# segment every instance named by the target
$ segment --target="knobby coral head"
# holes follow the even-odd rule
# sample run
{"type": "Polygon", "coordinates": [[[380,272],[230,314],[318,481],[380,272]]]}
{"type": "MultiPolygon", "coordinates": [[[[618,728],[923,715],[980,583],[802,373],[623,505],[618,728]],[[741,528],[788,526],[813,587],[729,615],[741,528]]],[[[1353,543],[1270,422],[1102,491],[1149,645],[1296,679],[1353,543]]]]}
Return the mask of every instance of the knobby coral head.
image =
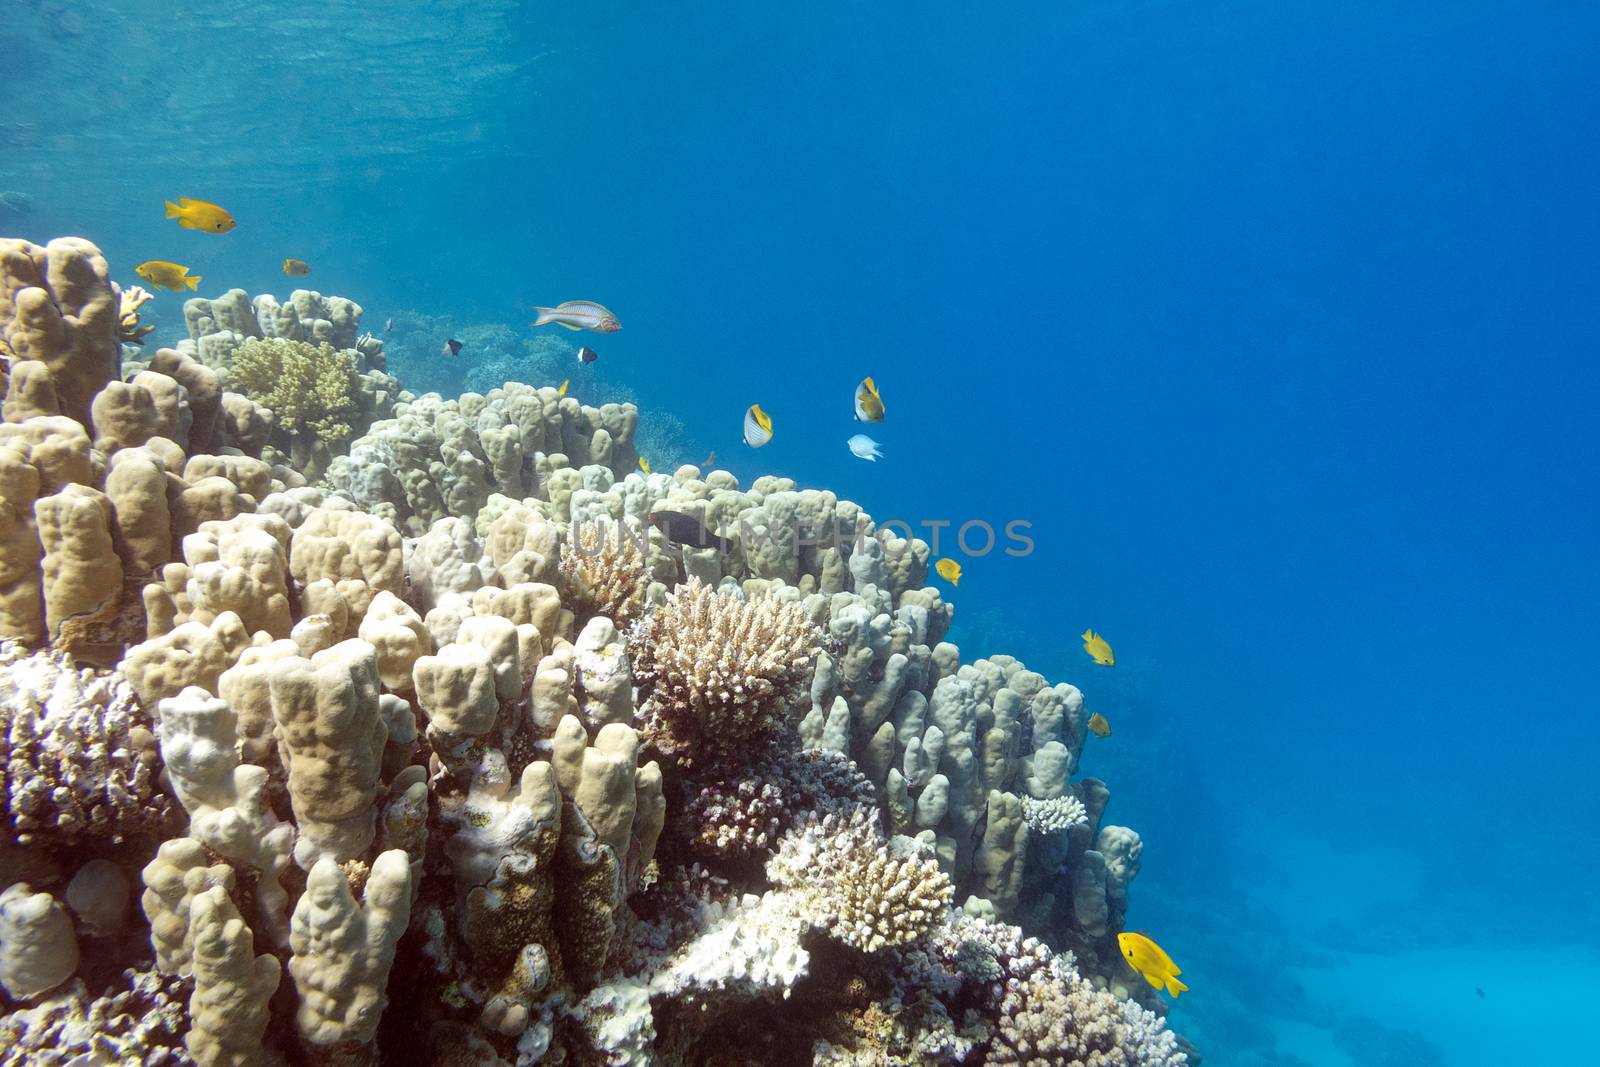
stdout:
{"type": "Polygon", "coordinates": [[[645,711],[656,720],[661,748],[685,759],[728,757],[757,748],[780,728],[821,646],[823,635],[798,604],[768,598],[751,601],[735,590],[724,592],[693,579],[667,596],[664,602],[635,626],[629,643],[635,651],[634,675],[648,695],[645,711]]]}

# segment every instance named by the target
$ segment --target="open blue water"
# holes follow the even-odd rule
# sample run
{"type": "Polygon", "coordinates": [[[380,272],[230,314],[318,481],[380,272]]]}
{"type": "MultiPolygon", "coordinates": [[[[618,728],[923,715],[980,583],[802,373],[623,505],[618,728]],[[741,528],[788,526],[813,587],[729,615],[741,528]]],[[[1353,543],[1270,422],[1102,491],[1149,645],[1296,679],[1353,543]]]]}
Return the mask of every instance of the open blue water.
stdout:
{"type": "MultiPolygon", "coordinates": [[[[1600,993],[1596,757],[1600,731],[1600,326],[1600,8],[1579,2],[1018,2],[999,12],[962,4],[581,4],[10,0],[0,32],[0,195],[0,233],[94,239],[126,282],[141,259],[176,259],[205,276],[200,293],[288,291],[283,256],[311,261],[310,287],[359,299],[372,326],[399,315],[392,366],[412,388],[462,389],[483,346],[448,367],[434,357],[439,320],[520,346],[533,303],[599,298],[623,318],[594,368],[578,368],[560,336],[527,374],[571,376],[579,396],[628,392],[655,423],[656,467],[712,450],[744,480],[770,470],[857,500],[879,519],[1032,522],[1033,555],[967,559],[953,638],[970,653],[1006,651],[1085,690],[1116,727],[1085,768],[1113,784],[1112,817],[1146,836],[1129,924],[1153,932],[1183,965],[1191,988],[1171,1016],[1215,1065],[1592,1063],[1575,1025],[1600,993]],[[851,386],[874,374],[889,409],[877,465],[849,455],[851,386]],[[162,220],[161,201],[182,194],[224,203],[241,224],[208,240],[162,220]],[[775,441],[757,454],[738,445],[741,411],[755,401],[774,416],[775,441]],[[1074,636],[1091,625],[1115,644],[1119,667],[1094,674],[1074,636]]],[[[158,342],[182,336],[181,296],[160,295],[158,342]]]]}

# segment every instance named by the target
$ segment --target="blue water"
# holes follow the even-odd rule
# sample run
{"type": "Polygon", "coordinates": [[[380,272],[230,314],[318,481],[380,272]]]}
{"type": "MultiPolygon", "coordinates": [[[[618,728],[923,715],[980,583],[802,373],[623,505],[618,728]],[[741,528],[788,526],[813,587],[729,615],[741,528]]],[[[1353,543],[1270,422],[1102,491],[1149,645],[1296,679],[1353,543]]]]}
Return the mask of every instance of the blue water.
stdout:
{"type": "MultiPolygon", "coordinates": [[[[407,311],[532,335],[530,304],[599,298],[623,318],[594,369],[561,363],[575,390],[627,390],[651,416],[674,414],[656,465],[716,453],[742,479],[776,472],[857,500],[879,519],[1032,522],[1033,555],[966,559],[953,638],[971,655],[1003,651],[1083,688],[1116,728],[1085,768],[1113,784],[1112,815],[1146,836],[1129,924],[1157,933],[1192,980],[1171,1018],[1215,1064],[1461,1064],[1575,1061],[1566,1024],[1600,989],[1594,751],[1600,736],[1600,434],[1596,430],[1600,217],[1600,8],[1569,2],[1017,3],[1002,18],[963,4],[869,5],[396,3],[102,3],[12,2],[0,50],[18,65],[0,89],[0,189],[28,197],[0,210],[0,231],[38,238],[78,232],[102,245],[123,281],[141,259],[173,258],[206,277],[200,291],[288,292],[282,257],[309,259],[312,287],[360,300],[370,326],[407,311]],[[878,465],[849,455],[851,386],[874,374],[889,409],[878,465]],[[223,238],[181,232],[160,217],[162,198],[215,199],[241,221],[223,238]],[[741,413],[754,401],[773,415],[776,439],[757,454],[738,445],[741,413]],[[1074,636],[1090,625],[1114,642],[1120,666],[1095,674],[1074,636]]],[[[403,379],[458,389],[467,371],[417,356],[438,346],[423,327],[394,362],[403,379]]],[[[181,296],[161,295],[157,341],[181,337],[181,296]]]]}

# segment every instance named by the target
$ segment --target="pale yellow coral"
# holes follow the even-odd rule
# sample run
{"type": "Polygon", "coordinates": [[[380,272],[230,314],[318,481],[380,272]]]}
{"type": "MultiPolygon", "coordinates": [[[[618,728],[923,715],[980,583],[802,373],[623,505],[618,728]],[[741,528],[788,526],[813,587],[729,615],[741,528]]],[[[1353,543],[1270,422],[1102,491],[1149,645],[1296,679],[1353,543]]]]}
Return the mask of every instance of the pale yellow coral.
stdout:
{"type": "Polygon", "coordinates": [[[119,342],[126,344],[143,345],[145,337],[156,329],[153,325],[142,325],[139,310],[144,304],[153,299],[153,295],[139,286],[133,286],[120,292],[118,335],[119,342]]]}
{"type": "Polygon", "coordinates": [[[563,547],[560,566],[566,594],[589,614],[605,616],[619,627],[626,627],[636,619],[642,609],[648,580],[645,558],[638,541],[619,525],[608,532],[605,523],[583,524],[578,532],[576,543],[569,542],[563,547]]]}
{"type": "Polygon", "coordinates": [[[649,712],[663,730],[657,742],[686,756],[724,754],[763,743],[780,727],[819,648],[822,636],[799,605],[770,598],[750,602],[736,592],[724,593],[693,579],[635,625],[630,636],[635,680],[649,692],[649,712]]]}
{"type": "Polygon", "coordinates": [[[343,441],[351,432],[350,421],[358,412],[358,385],[354,355],[325,343],[317,345],[279,338],[247,340],[235,350],[225,376],[226,385],[274,412],[278,426],[294,434],[309,434],[328,443],[343,441]]]}

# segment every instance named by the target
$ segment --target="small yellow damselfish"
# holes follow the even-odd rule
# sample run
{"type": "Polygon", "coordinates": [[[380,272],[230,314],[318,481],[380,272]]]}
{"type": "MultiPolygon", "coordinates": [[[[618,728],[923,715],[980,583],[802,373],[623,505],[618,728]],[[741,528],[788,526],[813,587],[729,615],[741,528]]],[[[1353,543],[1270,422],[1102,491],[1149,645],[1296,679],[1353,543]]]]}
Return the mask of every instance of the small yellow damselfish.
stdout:
{"type": "Polygon", "coordinates": [[[934,569],[938,575],[948,581],[954,586],[958,586],[962,573],[962,569],[959,563],[953,559],[943,558],[936,563],[934,569]]]}
{"type": "Polygon", "coordinates": [[[1089,730],[1099,737],[1104,738],[1111,736],[1112,731],[1108,721],[1102,714],[1097,712],[1092,714],[1087,724],[1089,730]]]}
{"type": "Polygon", "coordinates": [[[1189,987],[1175,977],[1182,973],[1170,956],[1150,938],[1140,933],[1122,932],[1118,934],[1118,943],[1124,956],[1132,968],[1143,976],[1150,985],[1158,990],[1164,989],[1175,998],[1189,987]]]}
{"type": "Polygon", "coordinates": [[[189,274],[186,266],[168,261],[151,260],[141,263],[135,267],[135,274],[154,286],[174,291],[196,290],[202,276],[189,274]]]}
{"type": "Polygon", "coordinates": [[[648,475],[651,473],[651,467],[648,461],[645,457],[641,456],[638,459],[638,465],[642,472],[648,475]]]}
{"type": "Polygon", "coordinates": [[[569,379],[563,379],[558,388],[557,392],[559,397],[564,397],[567,393],[569,383],[569,379]]]}
{"type": "Polygon", "coordinates": [[[175,219],[182,228],[212,233],[225,233],[232,230],[236,224],[234,219],[224,208],[210,202],[181,196],[176,203],[165,201],[166,218],[175,219]]]}
{"type": "Polygon", "coordinates": [[[1083,648],[1094,660],[1097,664],[1105,666],[1114,666],[1115,659],[1111,646],[1101,635],[1090,629],[1082,633],[1083,648]]]}

